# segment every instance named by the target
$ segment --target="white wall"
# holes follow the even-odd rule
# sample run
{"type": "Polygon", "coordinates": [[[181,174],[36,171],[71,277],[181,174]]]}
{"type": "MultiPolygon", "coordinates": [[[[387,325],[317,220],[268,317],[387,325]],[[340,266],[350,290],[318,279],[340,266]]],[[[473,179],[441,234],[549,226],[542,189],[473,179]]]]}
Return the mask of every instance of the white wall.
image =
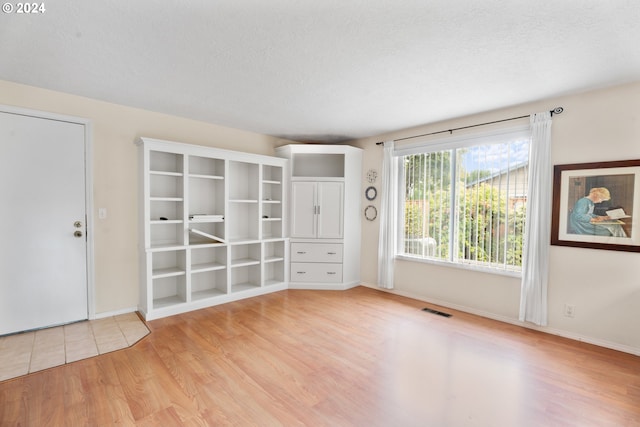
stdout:
{"type": "MultiPolygon", "coordinates": [[[[551,258],[548,301],[549,307],[549,324],[546,331],[633,353],[640,354],[640,253],[635,253],[551,246],[551,258]],[[563,317],[563,309],[565,302],[576,306],[575,318],[563,317]]],[[[381,172],[382,150],[375,142],[459,127],[548,110],[560,105],[566,110],[560,115],[554,116],[552,128],[552,158],[554,164],[561,164],[631,159],[640,159],[640,82],[575,95],[565,96],[533,103],[355,141],[354,144],[364,149],[364,171],[373,168],[381,172]]],[[[409,261],[396,261],[395,292],[517,324],[520,293],[520,279],[409,261]]],[[[362,281],[373,286],[377,281],[377,250],[379,221],[363,221],[362,246],[362,281]]],[[[525,120],[510,122],[512,124],[527,124],[525,120]]],[[[379,198],[373,203],[379,208],[379,198]]],[[[379,179],[375,186],[381,189],[379,179]]],[[[363,191],[367,184],[363,178],[363,191]]]]}
{"type": "Polygon", "coordinates": [[[93,127],[94,216],[95,220],[94,238],[95,252],[95,311],[97,315],[135,308],[138,304],[139,261],[138,248],[138,172],[137,149],[133,142],[139,137],[144,136],[274,156],[274,147],[291,142],[267,136],[128,107],[108,103],[57,92],[16,84],[0,80],[0,104],[8,105],[90,119],[93,127]],[[107,208],[108,216],[105,220],[98,219],[97,208],[107,208]]]}

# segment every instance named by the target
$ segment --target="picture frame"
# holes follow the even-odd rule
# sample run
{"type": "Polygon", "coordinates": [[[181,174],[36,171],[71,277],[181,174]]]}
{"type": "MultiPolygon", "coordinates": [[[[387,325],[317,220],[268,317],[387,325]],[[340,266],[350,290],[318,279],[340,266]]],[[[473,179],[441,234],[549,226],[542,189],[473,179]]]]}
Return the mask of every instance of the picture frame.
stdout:
{"type": "Polygon", "coordinates": [[[634,252],[640,252],[640,159],[603,162],[554,165],[552,210],[551,245],[634,252]]]}

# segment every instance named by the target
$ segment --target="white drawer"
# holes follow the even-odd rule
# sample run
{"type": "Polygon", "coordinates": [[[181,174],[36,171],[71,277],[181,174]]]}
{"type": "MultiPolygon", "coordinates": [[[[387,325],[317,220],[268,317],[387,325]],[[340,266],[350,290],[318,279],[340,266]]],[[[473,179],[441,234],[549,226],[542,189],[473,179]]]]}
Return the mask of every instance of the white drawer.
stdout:
{"type": "Polygon", "coordinates": [[[334,263],[342,263],[343,257],[343,244],[327,243],[291,243],[291,262],[311,262],[334,263]]]}
{"type": "Polygon", "coordinates": [[[342,264],[332,263],[291,263],[291,282],[312,282],[331,283],[342,282],[342,264]]]}

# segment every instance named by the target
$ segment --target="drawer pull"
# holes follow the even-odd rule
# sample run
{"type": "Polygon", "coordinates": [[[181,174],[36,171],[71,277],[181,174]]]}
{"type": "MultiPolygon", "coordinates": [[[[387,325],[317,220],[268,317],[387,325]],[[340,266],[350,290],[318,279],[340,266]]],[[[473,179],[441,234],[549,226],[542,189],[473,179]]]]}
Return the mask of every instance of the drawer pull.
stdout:
{"type": "Polygon", "coordinates": [[[327,252],[328,255],[336,255],[336,252],[327,252]]]}
{"type": "Polygon", "coordinates": [[[297,251],[297,254],[306,254],[306,251],[297,251]]]}
{"type": "Polygon", "coordinates": [[[298,271],[295,273],[300,274],[306,274],[306,272],[304,271],[298,271]]]}
{"type": "Polygon", "coordinates": [[[327,274],[332,275],[338,274],[335,272],[327,272],[327,274]]]}

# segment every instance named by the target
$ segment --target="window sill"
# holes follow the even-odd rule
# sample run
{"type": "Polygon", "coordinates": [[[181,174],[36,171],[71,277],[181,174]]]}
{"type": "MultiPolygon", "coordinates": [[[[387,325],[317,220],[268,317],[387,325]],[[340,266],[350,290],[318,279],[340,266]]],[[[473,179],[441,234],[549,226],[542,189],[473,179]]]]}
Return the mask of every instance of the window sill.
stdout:
{"type": "Polygon", "coordinates": [[[394,259],[405,261],[416,262],[440,266],[474,271],[478,272],[518,278],[522,278],[522,273],[518,271],[511,271],[501,270],[485,267],[439,260],[429,259],[418,257],[414,257],[406,255],[396,255],[394,259]]]}

